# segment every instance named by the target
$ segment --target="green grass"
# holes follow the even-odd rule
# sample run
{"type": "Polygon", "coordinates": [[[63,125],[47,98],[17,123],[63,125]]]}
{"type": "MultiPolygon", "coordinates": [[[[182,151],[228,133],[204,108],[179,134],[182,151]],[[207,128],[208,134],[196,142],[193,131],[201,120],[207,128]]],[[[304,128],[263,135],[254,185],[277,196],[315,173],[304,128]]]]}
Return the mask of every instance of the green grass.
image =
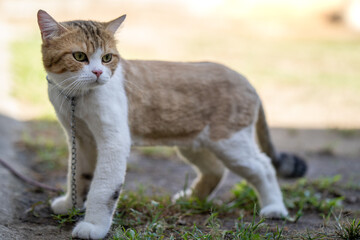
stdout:
{"type": "Polygon", "coordinates": [[[11,43],[11,48],[12,56],[11,61],[13,81],[14,82],[12,95],[17,99],[24,104],[24,107],[37,109],[38,115],[37,117],[46,117],[50,119],[54,119],[55,115],[47,95],[47,87],[46,74],[42,64],[41,51],[41,41],[39,37],[28,36],[21,39],[16,40],[11,43]]]}
{"type": "Polygon", "coordinates": [[[340,239],[352,240],[356,240],[360,239],[360,220],[354,219],[351,220],[353,221],[346,220],[346,221],[337,219],[336,234],[340,239]]]}
{"type": "Polygon", "coordinates": [[[66,159],[68,156],[68,151],[67,146],[63,132],[59,125],[56,121],[40,120],[28,122],[26,127],[22,133],[21,139],[19,140],[18,145],[30,152],[35,153],[35,163],[40,165],[42,167],[46,168],[46,171],[59,169],[65,171],[66,171],[66,159]]]}
{"type": "Polygon", "coordinates": [[[252,76],[252,81],[260,86],[263,84],[273,84],[292,87],[310,87],[319,90],[323,89],[337,91],[349,90],[356,92],[360,90],[360,81],[358,81],[358,76],[360,72],[358,65],[359,57],[353,53],[360,50],[360,45],[359,41],[339,39],[328,40],[324,39],[311,40],[293,39],[267,39],[247,37],[238,32],[223,33],[230,36],[225,38],[223,34],[214,36],[212,32],[208,33],[201,32],[188,39],[187,44],[189,51],[195,56],[208,56],[233,67],[233,68],[246,75],[252,76]]]}
{"type": "MultiPolygon", "coordinates": [[[[201,201],[197,199],[179,199],[176,203],[172,203],[169,196],[159,196],[151,197],[144,195],[144,190],[133,192],[125,191],[120,198],[114,221],[114,232],[113,239],[283,239],[283,230],[285,222],[279,221],[275,228],[267,224],[265,220],[256,218],[259,210],[255,191],[244,181],[235,185],[232,190],[235,200],[230,203],[218,204],[211,201],[201,201]],[[236,215],[234,224],[230,229],[223,226],[223,220],[230,216],[234,217],[236,215]],[[243,216],[253,216],[251,221],[243,216]],[[242,213],[237,212],[240,208],[242,213]]],[[[303,214],[307,212],[316,212],[320,215],[330,215],[342,207],[341,203],[343,197],[336,194],[336,185],[340,179],[340,175],[330,178],[320,178],[314,181],[309,181],[304,179],[298,180],[294,185],[287,185],[282,188],[287,206],[291,211],[303,214]]],[[[301,239],[328,239],[333,236],[334,232],[325,233],[309,232],[300,234],[301,239]]],[[[343,234],[356,234],[358,226],[354,223],[341,227],[343,234]]]]}
{"type": "MultiPolygon", "coordinates": [[[[296,239],[358,239],[360,232],[360,221],[355,219],[348,221],[340,217],[335,218],[336,225],[329,231],[319,231],[309,230],[289,235],[285,231],[288,220],[278,221],[274,224],[270,224],[267,220],[258,217],[259,208],[254,191],[244,181],[234,185],[233,192],[236,200],[230,203],[218,204],[212,201],[201,201],[197,199],[180,199],[173,204],[169,195],[153,196],[145,196],[145,190],[141,187],[136,191],[125,191],[121,194],[114,217],[110,238],[115,240],[120,239],[237,239],[289,239],[289,236],[296,236],[296,239]],[[225,224],[226,220],[232,219],[232,224],[225,224]]],[[[320,215],[326,215],[330,218],[337,210],[341,210],[341,206],[338,202],[338,198],[330,195],[335,191],[336,183],[340,180],[338,175],[332,178],[321,178],[315,181],[298,180],[294,185],[282,187],[287,206],[292,212],[300,211],[304,214],[315,211],[320,215]]],[[[72,211],[67,215],[54,215],[53,218],[59,222],[59,226],[73,223],[76,215],[80,217],[82,213],[72,211]]]]}
{"type": "Polygon", "coordinates": [[[59,225],[58,225],[60,228],[66,225],[67,224],[71,224],[77,222],[84,214],[84,212],[74,208],[73,208],[69,210],[67,214],[54,214],[52,215],[53,219],[57,221],[59,225]]]}
{"type": "MultiPolygon", "coordinates": [[[[283,221],[276,221],[276,226],[258,217],[259,205],[255,191],[244,181],[234,185],[231,191],[233,198],[221,204],[213,201],[202,201],[195,198],[187,199],[183,198],[173,203],[169,195],[160,194],[155,196],[147,196],[144,188],[139,187],[137,191],[125,191],[121,194],[116,212],[114,216],[114,223],[110,237],[114,239],[256,239],[287,239],[287,233],[282,230],[288,227],[287,222],[293,222],[300,221],[310,213],[323,221],[324,226],[329,226],[333,220],[333,216],[344,210],[344,191],[359,191],[348,183],[344,186],[340,184],[341,176],[337,175],[333,177],[321,177],[315,180],[300,179],[290,184],[282,185],[285,204],[293,217],[283,221]]],[[[67,152],[65,140],[61,129],[55,121],[30,121],[19,144],[34,154],[36,160],[37,168],[51,173],[61,170],[65,176],[67,152]]],[[[331,227],[329,233],[319,232],[313,230],[303,231],[297,234],[303,239],[330,239],[337,234],[347,234],[352,236],[358,232],[358,226],[350,220],[348,225],[344,217],[338,217],[336,221],[337,225],[331,227]]],[[[77,218],[78,212],[70,212],[69,215],[53,215],[54,219],[58,222],[59,226],[72,225],[77,218]]],[[[155,156],[160,156],[156,149],[155,156]]],[[[145,151],[144,156],[150,156],[145,151]]],[[[291,226],[296,229],[296,224],[291,226]]]]}
{"type": "Polygon", "coordinates": [[[286,206],[290,209],[298,211],[296,215],[302,215],[302,211],[315,211],[323,215],[327,215],[331,213],[334,209],[339,209],[343,206],[342,203],[345,197],[338,193],[334,185],[342,178],[338,175],[332,178],[320,178],[314,181],[310,181],[304,178],[297,181],[296,183],[283,186],[282,189],[284,195],[284,199],[286,206]]]}
{"type": "Polygon", "coordinates": [[[240,216],[239,217],[231,230],[225,229],[221,220],[225,215],[234,212],[236,206],[219,205],[212,202],[207,202],[194,199],[180,199],[176,203],[172,203],[169,196],[157,196],[149,198],[143,194],[143,191],[137,192],[133,192],[125,191],[120,198],[117,210],[114,219],[113,234],[112,239],[217,239],[279,239],[281,235],[281,229],[277,229],[273,231],[264,223],[265,219],[261,219],[257,220],[256,216],[257,208],[254,204],[253,212],[254,214],[252,219],[249,223],[240,216]]]}

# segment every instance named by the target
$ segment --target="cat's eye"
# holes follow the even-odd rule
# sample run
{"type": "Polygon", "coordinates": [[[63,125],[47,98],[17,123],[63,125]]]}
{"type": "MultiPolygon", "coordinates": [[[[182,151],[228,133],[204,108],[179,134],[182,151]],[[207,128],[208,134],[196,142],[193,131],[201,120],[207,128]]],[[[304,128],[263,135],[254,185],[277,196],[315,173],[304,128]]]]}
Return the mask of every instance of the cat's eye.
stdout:
{"type": "Polygon", "coordinates": [[[105,63],[109,63],[112,59],[112,54],[110,53],[105,55],[102,57],[102,62],[105,63]]]}
{"type": "Polygon", "coordinates": [[[80,62],[83,62],[88,61],[86,54],[82,52],[74,52],[73,55],[74,59],[80,62]]]}

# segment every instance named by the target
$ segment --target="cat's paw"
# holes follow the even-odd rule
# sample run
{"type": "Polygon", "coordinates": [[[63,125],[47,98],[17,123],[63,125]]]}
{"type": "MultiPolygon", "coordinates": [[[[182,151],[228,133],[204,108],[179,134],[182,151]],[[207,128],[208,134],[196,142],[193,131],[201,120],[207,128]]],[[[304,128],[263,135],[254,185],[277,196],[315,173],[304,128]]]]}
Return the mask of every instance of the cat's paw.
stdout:
{"type": "Polygon", "coordinates": [[[72,233],[72,237],[76,238],[87,239],[101,239],[105,237],[109,230],[110,229],[110,225],[98,225],[83,221],[82,221],[77,224],[72,233]]]}
{"type": "Polygon", "coordinates": [[[261,209],[260,214],[262,217],[269,218],[280,219],[288,216],[288,212],[286,208],[283,204],[270,204],[272,205],[265,206],[265,207],[261,209]]]}
{"type": "Polygon", "coordinates": [[[61,196],[56,198],[51,202],[51,208],[55,214],[64,214],[68,213],[69,209],[73,208],[72,207],[71,199],[69,199],[65,196],[61,196]]]}
{"type": "Polygon", "coordinates": [[[193,192],[192,189],[187,189],[184,191],[185,190],[180,191],[174,195],[173,194],[172,201],[172,202],[176,202],[178,199],[183,198],[187,198],[191,197],[193,192]]]}

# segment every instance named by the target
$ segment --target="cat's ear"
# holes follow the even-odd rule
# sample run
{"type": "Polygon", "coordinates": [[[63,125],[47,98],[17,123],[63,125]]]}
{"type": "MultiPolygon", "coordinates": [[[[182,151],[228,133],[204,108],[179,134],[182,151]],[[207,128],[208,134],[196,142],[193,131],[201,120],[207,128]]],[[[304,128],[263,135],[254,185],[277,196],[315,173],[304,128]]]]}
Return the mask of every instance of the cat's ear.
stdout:
{"type": "Polygon", "coordinates": [[[39,28],[40,28],[41,33],[43,41],[50,39],[53,37],[58,36],[62,33],[66,31],[66,28],[60,24],[55,20],[46,12],[42,10],[39,10],[37,14],[39,28]]]}
{"type": "Polygon", "coordinates": [[[122,15],[122,16],[111,21],[107,23],[106,24],[106,30],[107,30],[113,33],[114,35],[115,33],[118,29],[124,20],[125,20],[126,16],[127,15],[122,15]]]}

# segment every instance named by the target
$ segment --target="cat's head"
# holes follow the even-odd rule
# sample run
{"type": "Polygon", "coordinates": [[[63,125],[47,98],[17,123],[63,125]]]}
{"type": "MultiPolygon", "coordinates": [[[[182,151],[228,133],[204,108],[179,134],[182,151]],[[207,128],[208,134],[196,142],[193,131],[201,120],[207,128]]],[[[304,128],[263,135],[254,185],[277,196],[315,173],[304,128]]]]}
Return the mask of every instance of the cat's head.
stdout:
{"type": "Polygon", "coordinates": [[[44,66],[48,74],[50,80],[56,84],[60,88],[71,91],[71,89],[90,89],[103,84],[110,80],[115,71],[119,65],[120,57],[116,47],[116,41],[114,35],[121,24],[125,19],[126,14],[112,21],[106,23],[91,21],[80,21],[58,22],[53,19],[49,14],[42,10],[39,10],[37,16],[42,38],[42,53],[44,66]]]}

